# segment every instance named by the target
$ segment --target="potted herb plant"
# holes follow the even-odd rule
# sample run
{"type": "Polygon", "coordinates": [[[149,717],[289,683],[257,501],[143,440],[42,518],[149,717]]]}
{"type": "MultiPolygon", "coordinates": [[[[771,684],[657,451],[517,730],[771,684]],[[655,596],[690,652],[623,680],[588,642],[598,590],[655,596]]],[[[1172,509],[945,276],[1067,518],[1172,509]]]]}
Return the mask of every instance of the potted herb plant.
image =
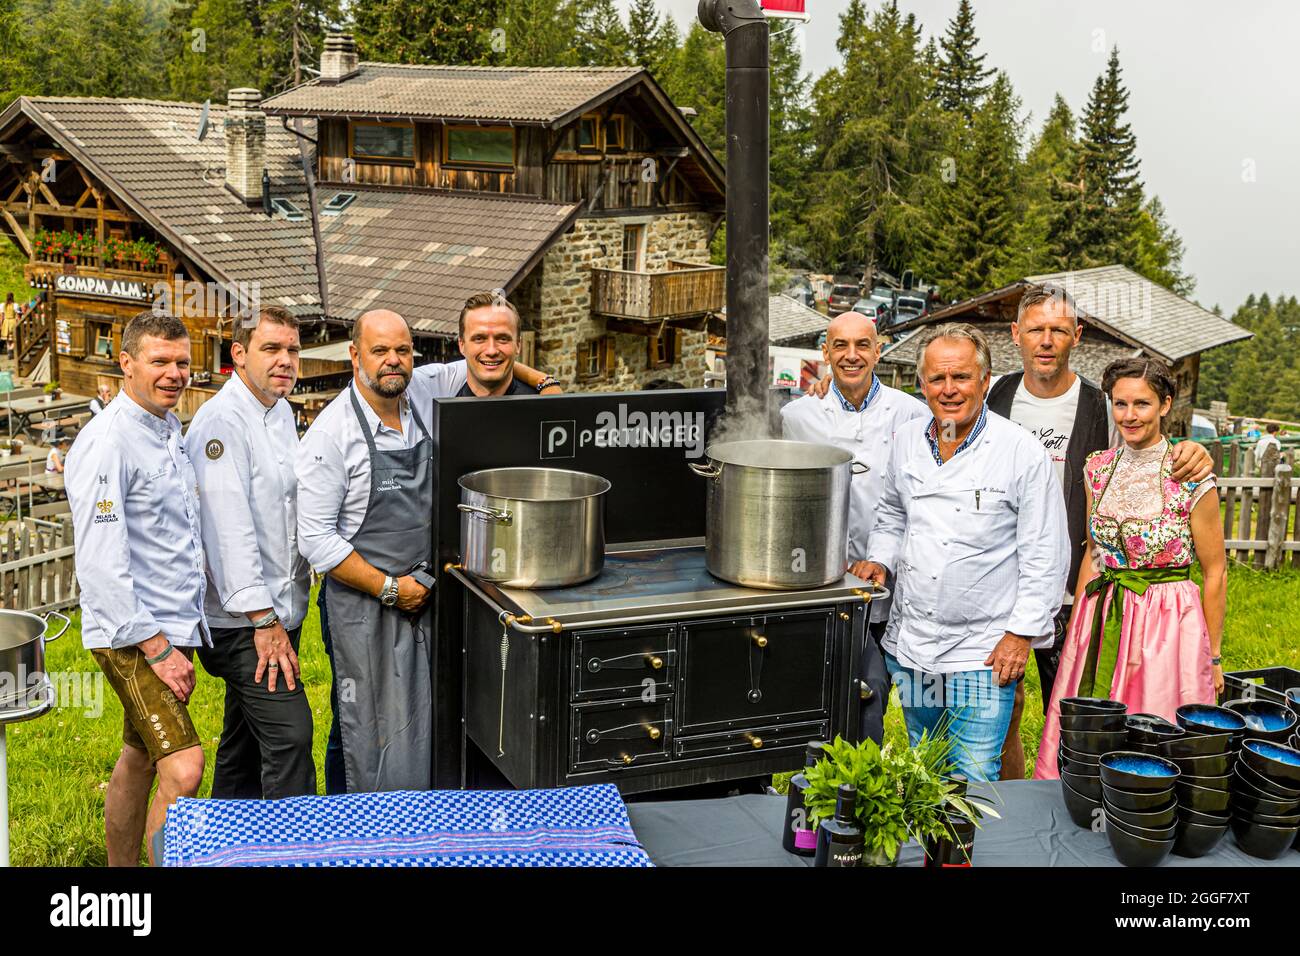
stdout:
{"type": "Polygon", "coordinates": [[[51,381],[44,386],[45,399],[47,403],[57,400],[61,395],[61,389],[58,381],[51,381]]]}
{"type": "Polygon", "coordinates": [[[834,816],[838,787],[848,783],[857,787],[856,821],[864,830],[864,865],[895,866],[899,849],[911,839],[922,845],[927,841],[951,837],[949,814],[957,814],[977,822],[983,816],[998,816],[990,807],[968,800],[959,784],[950,778],[955,766],[952,759],[953,739],[941,731],[933,736],[926,733],[914,747],[880,746],[870,739],[855,745],[838,738],[823,748],[823,759],[803,772],[809,784],[805,793],[805,804],[812,827],[834,816]]]}

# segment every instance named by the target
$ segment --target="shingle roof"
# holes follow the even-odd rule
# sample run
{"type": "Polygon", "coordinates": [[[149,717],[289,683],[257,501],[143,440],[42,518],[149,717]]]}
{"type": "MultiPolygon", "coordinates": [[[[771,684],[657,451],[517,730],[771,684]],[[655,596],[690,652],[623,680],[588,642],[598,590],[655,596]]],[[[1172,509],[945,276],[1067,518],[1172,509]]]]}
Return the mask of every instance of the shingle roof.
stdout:
{"type": "Polygon", "coordinates": [[[1079,308],[1113,331],[1161,357],[1173,361],[1212,348],[1250,337],[1252,333],[1120,265],[1110,265],[1091,269],[1027,277],[1028,283],[1060,283],[1074,298],[1079,308]]]}
{"type": "MultiPolygon", "coordinates": [[[[374,189],[355,189],[357,198],[337,216],[321,216],[332,315],[351,320],[370,308],[389,308],[404,315],[416,331],[454,336],[461,305],[471,294],[503,287],[508,293],[560,231],[570,226],[581,205],[531,201],[492,194],[430,193],[374,189]]],[[[324,190],[319,199],[327,203],[337,190],[324,190]]]]}
{"type": "MultiPolygon", "coordinates": [[[[226,162],[223,123],[226,107],[215,104],[211,107],[209,131],[203,142],[195,140],[202,106],[195,104],[124,99],[26,97],[24,110],[146,220],[172,239],[177,246],[220,279],[237,283],[254,283],[262,304],[283,304],[299,314],[320,313],[311,218],[293,222],[265,215],[260,206],[248,207],[224,187],[223,173],[226,162]]],[[[288,198],[309,213],[296,138],[276,123],[267,123],[266,154],[273,195],[288,198]]]]}
{"type": "Polygon", "coordinates": [[[522,68],[410,65],[364,62],[354,75],[332,85],[315,80],[265,100],[263,106],[268,112],[312,114],[346,114],[478,120],[496,120],[552,125],[645,72],[640,67],[522,68]]]}

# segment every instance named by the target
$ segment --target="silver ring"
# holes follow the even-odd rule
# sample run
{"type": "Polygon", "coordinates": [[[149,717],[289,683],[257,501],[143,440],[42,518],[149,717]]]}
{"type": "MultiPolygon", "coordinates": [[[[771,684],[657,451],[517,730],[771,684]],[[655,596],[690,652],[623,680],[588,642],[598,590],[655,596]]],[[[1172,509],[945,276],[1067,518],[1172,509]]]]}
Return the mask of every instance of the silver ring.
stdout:
{"type": "Polygon", "coordinates": [[[278,663],[271,663],[268,665],[269,669],[278,669],[279,667],[278,663]]]}

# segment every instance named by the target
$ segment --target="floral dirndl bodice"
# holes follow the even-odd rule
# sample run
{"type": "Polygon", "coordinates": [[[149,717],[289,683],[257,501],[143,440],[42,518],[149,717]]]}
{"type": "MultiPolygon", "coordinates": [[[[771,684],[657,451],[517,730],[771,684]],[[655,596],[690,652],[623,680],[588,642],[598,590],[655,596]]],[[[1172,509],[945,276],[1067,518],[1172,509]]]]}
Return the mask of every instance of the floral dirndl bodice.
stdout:
{"type": "Polygon", "coordinates": [[[1171,477],[1172,461],[1169,444],[1164,439],[1145,450],[1122,446],[1090,454],[1085,464],[1085,478],[1091,491],[1090,533],[1102,565],[1112,568],[1162,568],[1191,565],[1194,554],[1190,515],[1200,497],[1215,485],[1212,477],[1201,482],[1177,482],[1171,477]]]}

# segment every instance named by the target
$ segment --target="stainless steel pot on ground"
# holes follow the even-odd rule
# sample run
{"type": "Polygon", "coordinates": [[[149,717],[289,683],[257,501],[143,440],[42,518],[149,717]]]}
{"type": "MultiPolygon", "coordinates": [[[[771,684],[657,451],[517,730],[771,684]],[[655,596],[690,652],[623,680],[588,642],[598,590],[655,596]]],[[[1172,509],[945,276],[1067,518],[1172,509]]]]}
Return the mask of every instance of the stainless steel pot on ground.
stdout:
{"type": "Polygon", "coordinates": [[[707,501],[706,566],[712,575],[743,586],[770,589],[816,588],[842,579],[846,566],[851,475],[867,466],[855,463],[849,453],[830,445],[778,440],[752,440],[716,444],[706,449],[707,465],[690,463],[691,470],[708,479],[707,501]]]}
{"type": "Polygon", "coordinates": [[[45,644],[60,637],[68,628],[70,620],[62,614],[52,611],[44,617],[24,611],[0,610],[0,721],[4,711],[25,709],[30,695],[40,687],[45,671],[44,651],[45,644]],[[52,637],[44,638],[49,616],[62,620],[64,626],[52,637]]]}
{"type": "Polygon", "coordinates": [[[604,496],[611,486],[606,478],[582,472],[536,467],[487,469],[466,474],[458,480],[461,489],[460,518],[462,560],[467,570],[485,580],[512,587],[531,588],[559,587],[579,583],[598,575],[603,568],[605,547],[604,520],[604,496]]]}

